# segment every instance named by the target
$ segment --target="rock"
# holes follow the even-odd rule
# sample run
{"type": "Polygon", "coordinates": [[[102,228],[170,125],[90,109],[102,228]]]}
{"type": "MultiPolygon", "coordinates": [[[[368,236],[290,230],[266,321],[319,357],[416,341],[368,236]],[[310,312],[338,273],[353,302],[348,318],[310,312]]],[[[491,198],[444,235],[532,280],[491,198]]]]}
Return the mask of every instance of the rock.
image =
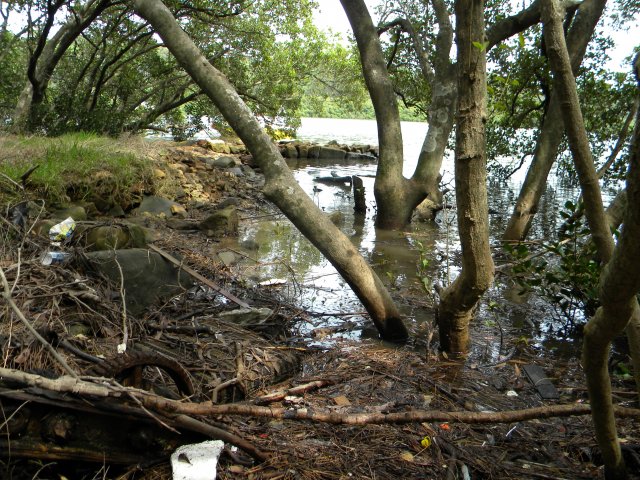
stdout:
{"type": "Polygon", "coordinates": [[[116,204],[109,210],[108,215],[114,217],[123,217],[126,215],[123,209],[120,205],[116,204]]]}
{"type": "Polygon", "coordinates": [[[216,207],[217,210],[220,210],[230,206],[237,206],[241,204],[241,199],[237,197],[227,197],[219,203],[216,207]]]}
{"type": "Polygon", "coordinates": [[[298,153],[298,157],[304,159],[304,158],[308,158],[309,152],[309,145],[307,144],[299,144],[298,146],[297,144],[298,153]]]}
{"type": "Polygon", "coordinates": [[[96,217],[95,216],[99,213],[97,208],[93,202],[89,201],[80,201],[80,202],[75,203],[83,208],[84,208],[88,218],[96,217]]]}
{"type": "Polygon", "coordinates": [[[243,170],[239,167],[233,167],[227,170],[229,172],[239,177],[243,177],[244,175],[243,170]]]}
{"type": "Polygon", "coordinates": [[[99,226],[88,231],[85,237],[85,245],[87,250],[95,251],[110,250],[121,248],[126,248],[129,238],[126,232],[122,229],[118,227],[104,226],[99,226]]]}
{"type": "Polygon", "coordinates": [[[90,325],[83,323],[73,323],[67,326],[68,334],[72,337],[82,336],[87,337],[93,337],[93,331],[90,325]]]}
{"type": "Polygon", "coordinates": [[[231,154],[242,154],[246,153],[246,147],[243,145],[230,145],[230,150],[231,154]]]}
{"type": "Polygon", "coordinates": [[[55,211],[51,214],[51,218],[55,220],[63,220],[69,217],[73,218],[76,221],[83,221],[87,220],[87,214],[84,207],[75,205],[67,208],[55,211]]]}
{"type": "Polygon", "coordinates": [[[240,161],[245,164],[251,167],[256,165],[254,159],[252,155],[248,154],[244,155],[241,155],[240,157],[240,161]]]}
{"type": "Polygon", "coordinates": [[[236,209],[231,206],[217,211],[213,213],[199,224],[198,227],[201,230],[206,231],[208,236],[236,235],[238,231],[238,215],[236,209]]]}
{"type": "Polygon", "coordinates": [[[183,174],[187,172],[188,168],[185,164],[179,163],[172,163],[167,166],[170,168],[176,173],[180,173],[183,174]]]}
{"type": "Polygon", "coordinates": [[[126,223],[128,224],[123,225],[126,229],[128,233],[130,240],[128,247],[131,248],[145,248],[148,242],[154,241],[153,235],[150,230],[144,228],[139,225],[132,224],[126,223]]]}
{"type": "Polygon", "coordinates": [[[284,158],[288,158],[293,159],[298,158],[298,151],[294,144],[288,144],[281,147],[281,151],[284,158]]]}
{"type": "Polygon", "coordinates": [[[146,247],[148,236],[144,228],[138,225],[128,223],[120,225],[105,225],[94,227],[89,227],[80,225],[76,231],[76,237],[81,239],[88,250],[98,251],[99,250],[108,250],[128,248],[142,248],[146,247]]]}
{"type": "Polygon", "coordinates": [[[320,146],[315,145],[310,147],[309,146],[308,154],[308,158],[311,159],[316,159],[320,158],[320,154],[321,148],[320,146]]]}
{"type": "Polygon", "coordinates": [[[213,160],[210,164],[215,167],[220,168],[228,168],[236,166],[236,162],[235,158],[228,156],[222,156],[213,160]]]}
{"type": "Polygon", "coordinates": [[[224,321],[230,322],[247,327],[260,325],[273,315],[273,311],[268,308],[261,308],[257,309],[253,308],[248,309],[244,308],[220,313],[219,318],[224,321]]]}
{"type": "Polygon", "coordinates": [[[98,211],[102,213],[107,213],[117,204],[112,197],[103,197],[97,194],[93,194],[91,197],[91,201],[95,206],[98,211]]]}
{"type": "Polygon", "coordinates": [[[361,161],[375,162],[377,158],[370,154],[349,152],[345,154],[347,160],[361,161]]]}
{"type": "Polygon", "coordinates": [[[191,221],[179,218],[170,218],[166,220],[166,225],[170,228],[176,230],[197,230],[197,224],[191,221]]]}
{"type": "Polygon", "coordinates": [[[203,148],[207,150],[212,150],[213,148],[213,143],[209,140],[203,139],[201,139],[196,141],[195,145],[201,148],[203,148]]]}
{"type": "Polygon", "coordinates": [[[158,254],[144,249],[129,249],[125,250],[113,250],[87,253],[88,268],[92,271],[103,275],[114,283],[116,289],[120,289],[120,267],[124,278],[123,286],[127,311],[134,315],[140,314],[148,307],[162,300],[181,293],[193,285],[193,281],[190,276],[173,265],[158,254]]]}
{"type": "Polygon", "coordinates": [[[172,207],[176,206],[181,207],[178,203],[162,197],[156,196],[145,196],[140,205],[135,211],[135,215],[140,215],[147,214],[170,217],[173,215],[172,207]]]}
{"type": "Polygon", "coordinates": [[[171,212],[173,215],[183,219],[188,217],[188,214],[186,210],[182,205],[177,204],[171,206],[171,212]]]}
{"type": "Polygon", "coordinates": [[[345,159],[346,153],[344,150],[338,148],[332,147],[320,147],[319,158],[323,159],[332,160],[341,160],[345,159]]]}
{"type": "Polygon", "coordinates": [[[157,180],[161,180],[165,178],[166,178],[166,174],[163,170],[156,168],[154,169],[153,170],[153,177],[157,180]]]}
{"type": "Polygon", "coordinates": [[[230,251],[221,251],[223,252],[218,252],[217,255],[220,260],[225,266],[229,266],[232,265],[238,261],[238,258],[236,254],[230,251]]]}
{"type": "Polygon", "coordinates": [[[241,167],[242,171],[246,177],[247,176],[250,179],[255,177],[256,175],[254,169],[247,165],[242,165],[241,167]]]}
{"type": "Polygon", "coordinates": [[[437,213],[442,207],[429,198],[427,198],[418,205],[414,211],[413,215],[413,219],[417,221],[428,222],[433,221],[437,213]]]}
{"type": "Polygon", "coordinates": [[[211,148],[214,152],[219,153],[229,154],[231,153],[229,145],[223,142],[212,142],[211,144],[211,148]]]}

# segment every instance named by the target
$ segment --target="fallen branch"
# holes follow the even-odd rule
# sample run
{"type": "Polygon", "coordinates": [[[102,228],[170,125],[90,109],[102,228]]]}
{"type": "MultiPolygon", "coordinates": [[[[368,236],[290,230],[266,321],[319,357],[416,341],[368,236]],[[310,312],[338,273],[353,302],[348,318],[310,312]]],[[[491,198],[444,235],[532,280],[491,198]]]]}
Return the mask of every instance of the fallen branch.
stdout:
{"type": "MultiPolygon", "coordinates": [[[[0,380],[8,381],[25,386],[31,386],[58,392],[67,392],[81,395],[122,398],[128,396],[135,396],[144,407],[161,413],[209,416],[220,415],[234,415],[293,420],[304,420],[322,423],[357,425],[403,423],[438,422],[477,424],[512,423],[536,419],[588,415],[592,412],[590,405],[578,404],[552,405],[512,411],[496,412],[481,412],[459,411],[454,412],[418,410],[390,413],[371,412],[347,414],[324,410],[265,407],[248,404],[229,404],[217,405],[210,402],[190,403],[167,399],[145,391],[126,387],[116,387],[107,383],[99,384],[64,376],[57,379],[50,379],[16,370],[0,368],[0,380]]],[[[640,418],[640,410],[618,406],[614,406],[615,415],[622,418],[640,418]]]]}
{"type": "Polygon", "coordinates": [[[326,386],[334,384],[335,382],[331,380],[318,380],[299,385],[285,390],[281,390],[257,397],[252,402],[257,405],[262,405],[283,400],[286,396],[293,395],[297,395],[326,386]]]}
{"type": "Polygon", "coordinates": [[[242,449],[256,459],[262,461],[269,459],[269,455],[262,451],[246,440],[225,430],[215,427],[192,418],[185,415],[178,415],[172,419],[176,425],[208,436],[212,438],[218,439],[242,449]]]}
{"type": "Polygon", "coordinates": [[[189,267],[158,247],[150,244],[148,248],[154,251],[193,277],[206,285],[212,289],[243,308],[251,308],[247,303],[240,299],[189,267]]]}

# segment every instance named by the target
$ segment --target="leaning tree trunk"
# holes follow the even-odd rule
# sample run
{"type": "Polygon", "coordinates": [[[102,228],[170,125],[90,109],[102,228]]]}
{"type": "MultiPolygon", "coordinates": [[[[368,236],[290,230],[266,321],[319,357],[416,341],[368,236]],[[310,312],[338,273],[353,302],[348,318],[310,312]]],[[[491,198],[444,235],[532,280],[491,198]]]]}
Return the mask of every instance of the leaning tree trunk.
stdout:
{"type": "Polygon", "coordinates": [[[438,309],[438,317],[441,347],[449,353],[458,354],[467,351],[469,343],[469,324],[478,301],[492,282],[494,270],[489,243],[488,214],[486,179],[485,123],[486,117],[486,58],[484,49],[474,46],[484,44],[484,0],[457,0],[455,4],[458,77],[458,106],[456,139],[455,182],[458,226],[462,248],[462,271],[456,280],[443,292],[438,309]]]}
{"type": "MultiPolygon", "coordinates": [[[[608,370],[608,359],[611,341],[625,329],[630,319],[639,319],[640,311],[635,295],[640,291],[640,179],[640,144],[638,123],[634,135],[627,184],[628,205],[621,236],[615,249],[602,203],[598,179],[581,113],[575,80],[571,68],[562,27],[562,17],[557,0],[544,0],[543,18],[544,32],[550,64],[554,73],[554,85],[564,100],[562,111],[570,145],[582,190],[587,220],[601,261],[607,263],[601,276],[599,290],[601,306],[585,328],[582,361],[586,376],[596,436],[604,460],[606,478],[617,479],[626,478],[625,466],[617,436],[611,393],[611,381],[608,370]]],[[[634,65],[640,85],[640,56],[634,65]]]]}
{"type": "Polygon", "coordinates": [[[297,183],[275,145],[223,74],[210,64],[186,33],[182,30],[171,13],[161,0],[133,0],[133,5],[137,13],[151,24],[180,64],[213,102],[248,148],[265,175],[264,195],[276,204],[300,231],[325,255],[351,287],[367,310],[383,338],[394,340],[406,339],[408,333],[397,308],[380,280],[349,240],[315,205],[297,183]]]}
{"type": "MultiPolygon", "coordinates": [[[[548,175],[557,156],[558,151],[564,132],[564,127],[560,105],[562,97],[554,90],[551,94],[548,108],[539,134],[533,159],[520,192],[513,211],[502,239],[509,241],[520,241],[526,238],[539,204],[540,199],[546,188],[548,175]]],[[[574,73],[578,70],[590,39],[606,4],[606,0],[586,0],[579,8],[575,19],[569,31],[567,43],[571,58],[571,62],[574,73]]]]}

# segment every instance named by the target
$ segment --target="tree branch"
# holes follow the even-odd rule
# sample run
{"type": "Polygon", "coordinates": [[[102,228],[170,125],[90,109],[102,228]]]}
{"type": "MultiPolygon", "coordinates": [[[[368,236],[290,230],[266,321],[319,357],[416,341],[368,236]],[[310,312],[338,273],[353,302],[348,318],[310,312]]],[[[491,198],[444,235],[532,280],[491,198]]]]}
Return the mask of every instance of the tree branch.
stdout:
{"type": "MultiPolygon", "coordinates": [[[[339,413],[335,411],[305,408],[299,409],[292,409],[277,407],[265,407],[248,404],[214,404],[210,402],[192,403],[168,399],[143,390],[127,387],[118,387],[103,383],[98,384],[85,380],[63,376],[57,379],[52,379],[12,369],[0,368],[0,379],[15,384],[63,393],[73,393],[84,397],[91,396],[102,398],[109,397],[124,399],[133,396],[146,408],[162,413],[184,415],[200,415],[204,416],[225,415],[236,415],[293,420],[302,420],[323,423],[353,425],[417,423],[424,422],[440,422],[478,424],[510,423],[538,419],[587,415],[591,413],[591,406],[584,404],[569,404],[553,405],[501,412],[441,411],[416,410],[390,413],[373,412],[351,413],[339,413]]],[[[640,418],[640,409],[615,406],[615,414],[621,418],[640,418]]]]}

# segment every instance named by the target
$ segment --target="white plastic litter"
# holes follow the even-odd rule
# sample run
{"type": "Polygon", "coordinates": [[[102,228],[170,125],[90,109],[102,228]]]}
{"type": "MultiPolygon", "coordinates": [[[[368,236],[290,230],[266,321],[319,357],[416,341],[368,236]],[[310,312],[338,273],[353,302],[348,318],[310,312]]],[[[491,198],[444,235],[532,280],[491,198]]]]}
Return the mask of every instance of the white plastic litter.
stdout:
{"type": "Polygon", "coordinates": [[[173,473],[173,480],[215,480],[217,464],[221,452],[224,446],[224,442],[217,440],[212,440],[197,444],[185,445],[178,448],[171,456],[171,461],[173,473]]]}
{"type": "Polygon", "coordinates": [[[49,233],[50,240],[53,242],[63,242],[70,239],[75,231],[76,227],[76,223],[72,217],[68,217],[63,221],[57,224],[50,228],[49,233]]]}

